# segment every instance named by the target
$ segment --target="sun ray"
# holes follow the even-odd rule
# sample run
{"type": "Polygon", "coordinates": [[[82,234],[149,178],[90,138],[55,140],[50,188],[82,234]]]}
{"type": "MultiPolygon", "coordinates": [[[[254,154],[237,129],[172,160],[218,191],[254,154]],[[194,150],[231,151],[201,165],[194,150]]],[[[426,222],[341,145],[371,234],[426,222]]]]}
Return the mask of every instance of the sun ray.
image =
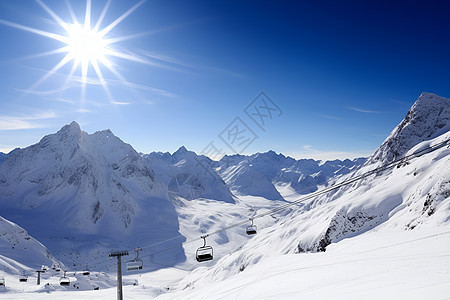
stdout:
{"type": "Polygon", "coordinates": [[[95,2],[91,0],[86,0],[84,16],[76,14],[70,0],[65,0],[68,11],[67,20],[63,20],[65,15],[55,11],[42,0],[35,0],[40,7],[50,16],[53,24],[62,27],[52,32],[43,30],[0,19],[1,24],[52,39],[62,43],[61,47],[27,56],[21,59],[35,59],[55,55],[63,56],[55,65],[46,70],[42,70],[43,74],[32,86],[28,91],[33,91],[51,78],[64,76],[61,87],[57,90],[53,89],[48,93],[63,93],[68,89],[76,86],[80,91],[80,103],[84,106],[90,86],[101,85],[110,103],[115,103],[111,88],[111,82],[119,81],[132,89],[132,85],[127,80],[116,68],[116,60],[124,60],[140,64],[179,71],[169,66],[162,64],[150,57],[143,57],[133,52],[115,48],[114,44],[171,29],[181,25],[123,36],[117,36],[109,37],[109,33],[148,0],[139,0],[110,23],[106,23],[106,18],[113,0],[106,0],[99,17],[93,15],[95,2]],[[70,70],[62,68],[71,62],[70,70]],[[65,31],[61,33],[61,28],[65,31]]]}
{"type": "Polygon", "coordinates": [[[65,0],[71,16],[73,23],[77,24],[78,22],[77,18],[73,10],[71,5],[70,4],[69,0],[65,0]]]}
{"type": "Polygon", "coordinates": [[[100,16],[97,21],[96,25],[94,26],[93,30],[97,32],[98,31],[100,26],[103,21],[104,17],[105,17],[106,13],[107,12],[112,0],[108,0],[108,1],[105,5],[100,16]]]}
{"type": "Polygon", "coordinates": [[[133,12],[147,0],[142,0],[139,2],[127,11],[106,27],[100,31],[100,35],[103,36],[104,36],[108,33],[116,26],[121,22],[133,12]]]}
{"type": "Polygon", "coordinates": [[[92,64],[95,71],[105,92],[107,95],[110,102],[113,103],[114,101],[113,97],[106,82],[100,69],[97,62],[95,62],[92,64]]]}
{"type": "Polygon", "coordinates": [[[113,38],[105,39],[105,43],[107,44],[111,44],[142,37],[159,33],[167,31],[174,29],[180,28],[184,26],[186,26],[186,24],[178,24],[176,25],[170,26],[158,29],[148,31],[125,36],[117,37],[113,38]]]}
{"type": "Polygon", "coordinates": [[[70,61],[71,59],[66,55],[62,60],[49,71],[30,88],[30,90],[32,90],[34,89],[44,82],[49,78],[56,72],[70,61]]]}
{"type": "Polygon", "coordinates": [[[119,52],[109,49],[108,48],[107,54],[113,56],[127,60],[139,63],[155,66],[156,66],[159,64],[143,59],[133,55],[119,52]]]}
{"type": "Polygon", "coordinates": [[[0,19],[0,23],[4,24],[5,25],[19,29],[33,33],[43,36],[66,43],[68,42],[68,38],[65,36],[45,31],[37,29],[23,25],[4,20],[0,19]]]}
{"type": "Polygon", "coordinates": [[[91,16],[91,0],[87,0],[86,3],[85,17],[84,24],[84,29],[87,30],[91,30],[90,26],[91,16]]]}
{"type": "Polygon", "coordinates": [[[154,62],[137,56],[125,53],[119,52],[109,49],[105,52],[108,55],[113,56],[127,60],[142,64],[160,68],[173,71],[185,73],[189,73],[188,72],[183,70],[166,65],[154,62]]]}
{"type": "Polygon", "coordinates": [[[52,16],[55,21],[67,31],[68,31],[68,28],[65,22],[54,12],[40,0],[36,0],[41,7],[45,10],[46,10],[48,14],[52,16]]]}
{"type": "Polygon", "coordinates": [[[11,60],[10,62],[14,62],[32,59],[49,56],[56,54],[62,53],[66,53],[67,51],[67,46],[65,46],[60,48],[48,51],[35,54],[11,60]]]}
{"type": "Polygon", "coordinates": [[[69,73],[66,77],[66,81],[65,79],[63,86],[63,90],[64,90],[68,87],[70,82],[71,82],[73,78],[73,74],[74,74],[78,66],[75,62],[74,62],[71,69],[69,73]]]}
{"type": "Polygon", "coordinates": [[[87,61],[82,61],[81,63],[82,77],[82,81],[85,85],[86,84],[86,80],[89,66],[89,62],[87,61]]]}

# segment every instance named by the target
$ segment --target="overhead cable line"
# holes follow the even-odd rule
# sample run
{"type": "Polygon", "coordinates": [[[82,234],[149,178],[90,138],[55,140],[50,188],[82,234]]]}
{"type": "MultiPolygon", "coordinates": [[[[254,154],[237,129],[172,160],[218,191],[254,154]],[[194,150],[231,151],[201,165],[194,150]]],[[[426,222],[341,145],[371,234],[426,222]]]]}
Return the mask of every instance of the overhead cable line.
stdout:
{"type": "MultiPolygon", "coordinates": [[[[341,183],[337,183],[327,188],[310,194],[297,200],[288,203],[275,208],[263,213],[254,215],[254,216],[246,220],[235,223],[210,233],[201,236],[201,237],[189,240],[148,254],[141,257],[148,257],[163,252],[204,239],[209,236],[217,234],[235,227],[243,225],[254,219],[260,218],[277,212],[299,203],[319,196],[353,183],[377,173],[390,169],[402,163],[405,163],[412,159],[432,152],[447,145],[449,145],[450,139],[445,140],[400,158],[393,160],[393,161],[362,174],[345,180],[341,183]]],[[[142,249],[165,243],[172,240],[182,237],[183,236],[177,236],[166,240],[142,247],[142,249]]]]}

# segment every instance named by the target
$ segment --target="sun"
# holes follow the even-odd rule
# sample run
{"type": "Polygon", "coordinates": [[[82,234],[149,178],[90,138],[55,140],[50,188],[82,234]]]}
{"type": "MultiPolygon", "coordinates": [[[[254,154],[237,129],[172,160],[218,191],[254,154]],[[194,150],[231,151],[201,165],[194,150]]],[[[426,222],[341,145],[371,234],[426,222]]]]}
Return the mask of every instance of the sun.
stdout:
{"type": "Polygon", "coordinates": [[[108,43],[98,31],[94,29],[88,28],[79,24],[68,24],[67,41],[67,56],[74,61],[75,66],[82,65],[82,74],[87,74],[87,69],[89,65],[95,66],[100,62],[105,65],[110,65],[108,58],[106,56],[108,52],[108,43]]]}
{"type": "Polygon", "coordinates": [[[141,0],[109,24],[101,28],[104,19],[112,0],[107,1],[100,15],[94,24],[91,18],[91,0],[86,0],[86,5],[83,23],[79,21],[71,6],[69,1],[66,1],[67,7],[71,16],[71,20],[64,20],[41,0],[35,0],[53,19],[63,30],[64,34],[54,32],[50,32],[0,19],[0,23],[9,26],[37,34],[61,42],[62,46],[56,49],[42,53],[40,53],[30,56],[34,58],[64,53],[64,57],[29,89],[33,90],[51,77],[66,65],[72,62],[72,66],[70,71],[66,77],[66,88],[70,81],[77,81],[81,82],[81,100],[84,101],[86,88],[87,83],[97,81],[102,85],[110,101],[115,103],[103,74],[102,69],[109,70],[120,82],[126,82],[125,78],[114,68],[113,57],[141,63],[147,63],[146,61],[131,54],[119,51],[114,49],[113,44],[143,35],[138,34],[127,36],[108,38],[108,34],[120,23],[125,19],[147,0],[141,0]],[[89,76],[89,69],[93,69],[96,75],[96,79],[89,76]],[[79,70],[81,70],[80,76],[76,76],[79,70]]]}

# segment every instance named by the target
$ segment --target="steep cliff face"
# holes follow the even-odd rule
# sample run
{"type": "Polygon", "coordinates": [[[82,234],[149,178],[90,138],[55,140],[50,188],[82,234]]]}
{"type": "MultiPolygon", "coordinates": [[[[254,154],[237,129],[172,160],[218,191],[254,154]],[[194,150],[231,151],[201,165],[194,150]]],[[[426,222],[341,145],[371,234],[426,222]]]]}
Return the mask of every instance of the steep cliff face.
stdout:
{"type": "Polygon", "coordinates": [[[392,161],[403,156],[411,148],[421,142],[432,139],[450,130],[450,99],[444,98],[431,93],[422,93],[402,121],[391,133],[382,144],[367,161],[367,165],[377,162],[383,163],[392,161]]]}

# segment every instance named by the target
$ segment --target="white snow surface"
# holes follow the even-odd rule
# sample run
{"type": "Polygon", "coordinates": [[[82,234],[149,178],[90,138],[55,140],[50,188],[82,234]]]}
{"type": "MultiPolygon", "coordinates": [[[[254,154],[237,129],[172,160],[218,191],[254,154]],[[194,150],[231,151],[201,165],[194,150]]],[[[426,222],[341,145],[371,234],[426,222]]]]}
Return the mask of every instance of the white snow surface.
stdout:
{"type": "MultiPolygon", "coordinates": [[[[34,213],[42,200],[47,210],[55,204],[49,195],[57,195],[68,202],[62,195],[92,193],[92,177],[102,184],[112,178],[125,187],[133,210],[129,210],[130,223],[121,223],[122,243],[115,244],[110,241],[113,230],[105,230],[106,235],[70,235],[66,228],[56,229],[58,242],[45,238],[39,241],[58,250],[81,244],[73,256],[81,255],[80,248],[88,248],[89,262],[97,268],[87,277],[79,274],[80,264],[69,266],[71,286],[67,288],[57,285],[61,274],[52,270],[45,275],[40,286],[35,285],[35,274],[28,283],[18,282],[20,272],[29,271],[48,254],[52,263],[68,261],[66,251],[49,254],[45,247],[28,235],[24,229],[4,219],[0,226],[4,233],[0,240],[0,279],[6,280],[6,286],[0,286],[0,299],[40,299],[49,296],[53,299],[110,299],[115,297],[114,260],[95,265],[95,260],[106,255],[111,245],[134,244],[142,240],[155,242],[174,237],[166,246],[172,246],[174,242],[191,241],[206,233],[211,233],[294,200],[306,191],[296,187],[286,174],[299,173],[298,178],[316,178],[326,173],[326,180],[314,181],[310,191],[332,185],[374,169],[382,164],[450,139],[450,100],[431,94],[423,93],[403,120],[361,168],[364,161],[317,163],[327,168],[307,175],[304,165],[298,173],[294,166],[299,163],[272,152],[247,156],[230,157],[227,163],[211,161],[183,148],[171,155],[161,153],[141,156],[115,136],[110,143],[112,133],[105,131],[91,135],[81,132],[76,124],[69,125],[56,134],[45,138],[37,145],[11,152],[0,166],[0,200],[8,208],[0,213],[13,217],[26,224],[37,224],[26,218],[44,222],[53,216],[68,221],[76,219],[58,206],[60,217],[51,210],[40,217],[34,213]],[[87,159],[88,168],[70,184],[61,179],[58,186],[49,177],[63,173],[70,177],[80,173],[55,162],[59,160],[70,163],[74,157],[79,162],[87,159]],[[270,187],[266,191],[277,197],[265,197],[254,193],[255,173],[262,175],[281,197],[270,187]],[[65,145],[60,147],[75,151],[59,151],[53,142],[56,138],[65,145]],[[42,257],[28,261],[23,257],[35,252],[42,257]],[[74,144],[72,139],[60,137],[74,134],[82,137],[74,144]],[[13,239],[19,240],[21,246],[9,251],[13,239]],[[35,161],[28,158],[48,150],[35,161]],[[239,188],[241,182],[250,184],[248,190],[239,188]],[[225,183],[236,193],[229,197],[225,183]],[[25,241],[29,242],[31,250],[25,255],[25,241]],[[209,175],[215,169],[222,178],[209,175]],[[44,185],[49,193],[38,194],[44,185]],[[215,191],[219,194],[217,199],[208,196],[215,191]],[[98,238],[98,245],[93,247],[94,238],[98,238]],[[97,134],[95,142],[88,139],[97,134]]],[[[254,236],[246,236],[244,224],[210,236],[207,240],[214,248],[215,259],[199,265],[194,258],[195,250],[203,241],[187,243],[172,252],[150,254],[160,247],[144,249],[142,256],[145,265],[143,272],[124,275],[124,299],[318,299],[450,299],[450,143],[436,150],[328,193],[291,206],[285,210],[255,219],[259,232],[254,236]]],[[[101,222],[113,222],[114,218],[105,216],[117,214],[123,219],[123,212],[105,210],[101,222]]],[[[43,237],[53,224],[66,224],[57,220],[35,231],[43,237]]]]}

